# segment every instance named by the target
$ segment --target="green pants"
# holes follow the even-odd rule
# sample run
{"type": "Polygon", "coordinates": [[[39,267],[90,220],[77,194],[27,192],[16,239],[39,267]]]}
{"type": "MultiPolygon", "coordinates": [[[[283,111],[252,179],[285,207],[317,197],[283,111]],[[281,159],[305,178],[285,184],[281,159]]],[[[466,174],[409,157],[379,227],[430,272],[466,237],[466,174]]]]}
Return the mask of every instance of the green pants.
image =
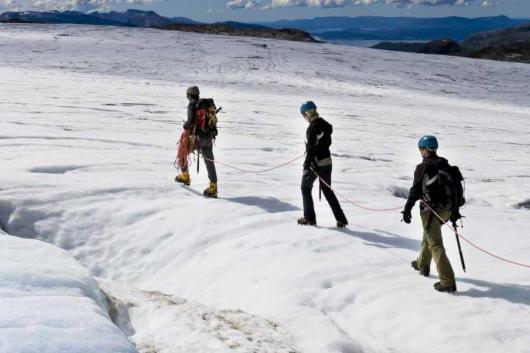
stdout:
{"type": "MultiPolygon", "coordinates": [[[[445,251],[443,243],[441,227],[442,226],[438,218],[428,209],[422,209],[420,213],[424,230],[420,253],[417,260],[418,267],[422,269],[429,269],[430,267],[431,259],[435,262],[440,281],[443,286],[455,284],[455,278],[453,270],[445,251]]],[[[437,210],[435,211],[445,220],[450,219],[451,211],[437,210]]]]}

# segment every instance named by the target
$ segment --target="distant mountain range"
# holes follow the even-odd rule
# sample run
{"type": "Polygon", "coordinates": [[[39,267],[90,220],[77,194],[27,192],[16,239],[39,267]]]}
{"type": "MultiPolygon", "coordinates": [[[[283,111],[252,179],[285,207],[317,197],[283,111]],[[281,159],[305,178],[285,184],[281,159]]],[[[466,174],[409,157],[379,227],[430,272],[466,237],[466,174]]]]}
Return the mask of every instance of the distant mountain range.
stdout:
{"type": "Polygon", "coordinates": [[[65,23],[74,24],[102,25],[115,26],[144,27],[156,28],[164,30],[175,30],[202,33],[221,34],[236,36],[250,36],[286,40],[310,42],[317,42],[308,32],[295,29],[275,29],[256,24],[250,24],[231,21],[208,24],[197,22],[185,17],[176,17],[170,18],[161,16],[152,11],[128,10],[124,12],[116,12],[102,13],[98,12],[86,13],[71,11],[61,12],[57,11],[47,12],[6,12],[0,15],[0,22],[21,23],[50,23],[61,24],[65,23]]]}
{"type": "Polygon", "coordinates": [[[45,12],[37,12],[33,11],[21,12],[5,12],[0,15],[0,21],[6,22],[19,21],[34,23],[59,23],[82,24],[98,25],[121,26],[144,27],[159,27],[174,23],[197,24],[200,23],[184,17],[169,18],[161,16],[152,11],[128,10],[124,12],[120,12],[98,13],[100,12],[85,13],[74,11],[67,11],[61,12],[57,11],[45,12]]]}
{"type": "Polygon", "coordinates": [[[505,61],[511,61],[525,63],[530,63],[530,24],[504,29],[485,32],[473,35],[468,39],[459,43],[453,40],[445,39],[431,41],[426,43],[386,42],[382,42],[372,48],[380,49],[428,54],[437,54],[463,56],[467,57],[505,61]]]}
{"type": "Polygon", "coordinates": [[[304,20],[284,20],[275,22],[259,23],[263,25],[274,28],[295,28],[307,31],[325,41],[384,40],[418,40],[423,41],[444,38],[451,38],[455,40],[465,40],[473,34],[490,30],[512,27],[530,22],[530,20],[514,19],[504,16],[474,18],[454,17],[431,18],[363,16],[365,17],[321,17],[304,20]]]}
{"type": "MultiPolygon", "coordinates": [[[[432,18],[364,16],[362,17],[319,17],[311,19],[297,20],[285,20],[273,22],[255,23],[245,23],[230,21],[211,24],[220,27],[241,30],[265,30],[290,28],[308,32],[323,41],[336,42],[365,40],[386,41],[414,40],[425,41],[442,38],[449,38],[460,41],[465,40],[475,33],[517,26],[530,22],[530,20],[514,19],[504,16],[474,18],[452,17],[432,18]]],[[[131,10],[123,12],[116,12],[102,13],[98,12],[86,13],[71,11],[60,12],[56,11],[46,12],[6,12],[0,15],[0,21],[4,22],[65,23],[119,26],[150,27],[166,27],[173,24],[202,25],[208,25],[185,17],[164,17],[152,11],[131,10]]]]}
{"type": "Polygon", "coordinates": [[[0,22],[27,23],[61,23],[158,28],[159,29],[239,36],[249,36],[309,42],[316,42],[315,38],[331,42],[357,41],[362,40],[385,41],[421,41],[425,43],[404,43],[384,42],[374,48],[422,53],[457,55],[526,62],[530,62],[528,51],[530,47],[530,20],[514,19],[504,16],[476,18],[472,19],[460,17],[426,18],[402,17],[320,17],[312,19],[294,20],[260,23],[245,23],[230,21],[208,24],[195,21],[185,17],[164,17],[152,11],[128,10],[124,12],[114,12],[102,13],[98,12],[86,13],[71,11],[60,12],[56,11],[46,12],[6,12],[0,15],[0,22]]]}

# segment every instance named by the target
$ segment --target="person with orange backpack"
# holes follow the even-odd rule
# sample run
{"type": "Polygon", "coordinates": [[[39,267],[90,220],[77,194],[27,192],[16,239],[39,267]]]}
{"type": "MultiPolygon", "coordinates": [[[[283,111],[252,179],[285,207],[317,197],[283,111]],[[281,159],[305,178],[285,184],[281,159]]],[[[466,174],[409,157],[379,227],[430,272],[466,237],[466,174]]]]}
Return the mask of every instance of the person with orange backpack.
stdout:
{"type": "Polygon", "coordinates": [[[187,89],[186,93],[189,103],[187,109],[187,119],[183,126],[184,131],[181,136],[178,154],[177,155],[177,162],[180,172],[174,180],[185,185],[190,185],[191,181],[188,165],[188,154],[192,152],[196,148],[203,157],[208,174],[209,181],[209,185],[204,191],[204,196],[208,197],[217,198],[217,174],[214,160],[213,147],[214,141],[218,133],[217,128],[217,119],[216,115],[220,109],[217,109],[213,99],[200,99],[200,92],[198,86],[192,86],[187,89]]]}

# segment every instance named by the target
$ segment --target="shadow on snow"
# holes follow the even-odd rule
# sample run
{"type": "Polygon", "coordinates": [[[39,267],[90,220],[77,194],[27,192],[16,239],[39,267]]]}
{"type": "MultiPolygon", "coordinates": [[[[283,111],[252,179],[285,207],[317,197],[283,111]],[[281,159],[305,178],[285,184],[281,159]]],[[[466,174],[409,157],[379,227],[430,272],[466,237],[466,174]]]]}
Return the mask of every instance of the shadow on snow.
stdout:
{"type": "MultiPolygon", "coordinates": [[[[377,231],[381,233],[381,234],[377,233],[356,231],[346,228],[339,230],[340,232],[366,241],[365,245],[381,248],[399,248],[406,249],[417,252],[420,248],[421,242],[418,240],[402,236],[397,234],[381,231],[377,231]],[[389,236],[383,235],[383,234],[387,234],[389,236]]],[[[328,228],[333,230],[337,228],[335,228],[328,228]]]]}
{"type": "Polygon", "coordinates": [[[477,286],[462,292],[457,292],[453,295],[460,296],[465,296],[475,298],[479,298],[502,299],[515,304],[521,304],[530,306],[530,286],[506,283],[497,283],[481,280],[462,278],[458,278],[456,283],[461,282],[468,283],[477,286]],[[475,288],[480,287],[482,288],[475,288]]]}
{"type": "MultiPolygon", "coordinates": [[[[236,203],[248,206],[258,207],[265,211],[269,213],[277,213],[293,211],[298,211],[301,209],[291,204],[272,197],[265,197],[249,196],[247,197],[235,197],[229,198],[219,197],[218,199],[222,200],[236,203]]],[[[198,196],[204,197],[203,193],[200,192],[188,186],[179,185],[184,189],[198,196]]]]}
{"type": "Polygon", "coordinates": [[[225,198],[224,200],[241,204],[249,206],[255,206],[260,208],[269,213],[276,213],[292,211],[297,211],[301,209],[289,203],[284,202],[278,199],[271,197],[253,197],[247,197],[225,198]]]}

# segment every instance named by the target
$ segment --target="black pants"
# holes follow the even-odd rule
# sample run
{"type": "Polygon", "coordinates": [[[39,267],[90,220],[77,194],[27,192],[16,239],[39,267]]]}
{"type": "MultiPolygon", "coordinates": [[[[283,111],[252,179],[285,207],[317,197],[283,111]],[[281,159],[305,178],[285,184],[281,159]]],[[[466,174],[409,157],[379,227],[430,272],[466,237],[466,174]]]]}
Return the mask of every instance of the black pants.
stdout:
{"type": "MultiPolygon", "coordinates": [[[[312,195],[312,191],[313,185],[317,177],[314,172],[309,171],[303,175],[301,185],[302,194],[303,198],[304,216],[306,219],[316,221],[316,217],[312,195]]],[[[346,221],[346,218],[337,198],[332,190],[319,180],[322,191],[327,201],[331,208],[336,220],[339,221],[346,221]]],[[[325,167],[321,167],[316,170],[318,174],[327,184],[331,186],[332,166],[327,166],[325,167]]]]}
{"type": "Polygon", "coordinates": [[[216,169],[214,161],[213,147],[213,143],[212,139],[205,136],[199,136],[198,141],[198,147],[203,157],[206,167],[209,179],[211,183],[217,183],[217,178],[216,169]]]}

